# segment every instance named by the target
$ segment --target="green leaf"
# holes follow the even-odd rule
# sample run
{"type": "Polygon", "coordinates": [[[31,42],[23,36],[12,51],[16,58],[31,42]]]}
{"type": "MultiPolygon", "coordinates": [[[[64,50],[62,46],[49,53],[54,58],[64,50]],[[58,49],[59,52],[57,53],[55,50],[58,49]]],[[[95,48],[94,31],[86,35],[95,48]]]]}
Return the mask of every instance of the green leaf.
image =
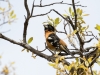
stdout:
{"type": "Polygon", "coordinates": [[[76,62],[79,62],[79,59],[77,58],[75,58],[76,62]]]}
{"type": "Polygon", "coordinates": [[[83,18],[84,17],[80,16],[76,19],[82,20],[83,18]]]}
{"type": "Polygon", "coordinates": [[[100,33],[97,34],[100,36],[100,33]]]}
{"type": "Polygon", "coordinates": [[[52,25],[54,24],[50,21],[48,21],[48,24],[52,25]]]}
{"type": "Polygon", "coordinates": [[[97,75],[97,71],[95,71],[97,70],[93,71],[93,75],[97,75]]]}
{"type": "Polygon", "coordinates": [[[69,8],[69,12],[71,15],[72,10],[70,6],[69,8]]]}
{"type": "Polygon", "coordinates": [[[5,9],[6,8],[1,8],[0,6],[0,11],[3,11],[4,13],[5,9]]]}
{"type": "Polygon", "coordinates": [[[94,57],[90,57],[88,60],[89,64],[90,63],[92,62],[92,58],[94,57]]]}
{"type": "Polygon", "coordinates": [[[96,61],[99,66],[100,66],[100,61],[96,61]]]}
{"type": "Polygon", "coordinates": [[[33,37],[30,37],[28,41],[28,45],[29,44],[33,41],[33,37]]]}
{"type": "Polygon", "coordinates": [[[100,31],[100,25],[96,24],[96,25],[95,29],[99,31],[100,31]]]}
{"type": "Polygon", "coordinates": [[[16,18],[16,14],[15,14],[10,18],[16,18]]]}
{"type": "Polygon", "coordinates": [[[10,12],[10,16],[12,16],[14,14],[14,10],[13,10],[10,12]]]}
{"type": "Polygon", "coordinates": [[[53,22],[53,19],[51,18],[47,15],[49,20],[53,22]]]}
{"type": "Polygon", "coordinates": [[[82,27],[81,29],[83,32],[86,28],[87,27],[82,27]]]}
{"type": "Polygon", "coordinates": [[[75,14],[74,13],[73,11],[72,14],[73,18],[75,14]]]}
{"type": "Polygon", "coordinates": [[[81,16],[83,11],[82,8],[79,12],[80,17],[81,16]]]}
{"type": "Polygon", "coordinates": [[[67,14],[63,14],[64,17],[67,17],[67,14]]]}
{"type": "Polygon", "coordinates": [[[79,13],[80,9],[81,8],[77,8],[76,12],[79,13]]]}
{"type": "Polygon", "coordinates": [[[55,25],[59,24],[59,18],[60,17],[56,18],[54,24],[57,24],[55,25]]]}
{"type": "Polygon", "coordinates": [[[87,30],[89,27],[89,25],[87,25],[85,30],[87,30]]]}
{"type": "Polygon", "coordinates": [[[71,35],[73,36],[73,35],[77,33],[77,30],[74,30],[71,35]]]}
{"type": "Polygon", "coordinates": [[[85,14],[82,16],[88,16],[90,14],[85,14]]]}

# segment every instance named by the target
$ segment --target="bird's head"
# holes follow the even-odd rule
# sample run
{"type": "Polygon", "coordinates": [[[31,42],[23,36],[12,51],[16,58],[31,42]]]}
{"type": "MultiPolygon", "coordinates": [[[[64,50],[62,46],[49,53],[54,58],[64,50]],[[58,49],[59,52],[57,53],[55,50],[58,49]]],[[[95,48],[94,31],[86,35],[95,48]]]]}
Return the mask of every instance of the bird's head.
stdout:
{"type": "Polygon", "coordinates": [[[44,27],[45,32],[46,31],[55,32],[56,30],[52,25],[48,24],[47,25],[43,25],[44,27]]]}

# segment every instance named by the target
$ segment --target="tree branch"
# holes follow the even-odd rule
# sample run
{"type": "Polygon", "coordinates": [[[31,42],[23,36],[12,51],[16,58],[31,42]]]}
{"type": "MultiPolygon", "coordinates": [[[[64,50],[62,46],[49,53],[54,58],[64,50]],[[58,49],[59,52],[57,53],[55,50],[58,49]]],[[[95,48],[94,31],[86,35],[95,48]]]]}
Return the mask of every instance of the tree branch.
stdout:
{"type": "MultiPolygon", "coordinates": [[[[8,41],[12,43],[20,46],[29,50],[33,53],[39,56],[48,60],[48,61],[55,62],[56,57],[54,56],[49,56],[43,53],[42,53],[39,51],[35,49],[29,45],[25,43],[21,43],[11,39],[7,37],[0,33],[0,38],[1,38],[8,41]]],[[[65,60],[64,61],[63,60],[64,64],[69,65],[71,64],[65,60]]]]}
{"type": "Polygon", "coordinates": [[[30,15],[30,12],[27,4],[27,0],[24,0],[24,5],[27,13],[27,17],[31,16],[30,15]]]}
{"type": "Polygon", "coordinates": [[[37,54],[39,56],[48,60],[49,56],[45,54],[44,54],[37,50],[25,43],[16,42],[16,41],[9,38],[5,36],[0,33],[0,38],[1,38],[8,41],[12,43],[20,46],[25,48],[29,50],[33,53],[37,54]]]}

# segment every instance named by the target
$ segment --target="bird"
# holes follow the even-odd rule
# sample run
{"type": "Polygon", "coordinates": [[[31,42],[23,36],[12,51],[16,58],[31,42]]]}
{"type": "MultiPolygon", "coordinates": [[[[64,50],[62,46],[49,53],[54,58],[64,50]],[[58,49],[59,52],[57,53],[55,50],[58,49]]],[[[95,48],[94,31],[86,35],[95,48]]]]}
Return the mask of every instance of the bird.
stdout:
{"type": "Polygon", "coordinates": [[[69,50],[67,47],[67,44],[61,39],[56,35],[56,31],[55,27],[51,26],[53,25],[48,24],[46,25],[42,25],[44,26],[45,38],[47,46],[49,49],[55,52],[57,51],[62,52],[64,52],[71,55],[72,57],[73,55],[69,50]]]}

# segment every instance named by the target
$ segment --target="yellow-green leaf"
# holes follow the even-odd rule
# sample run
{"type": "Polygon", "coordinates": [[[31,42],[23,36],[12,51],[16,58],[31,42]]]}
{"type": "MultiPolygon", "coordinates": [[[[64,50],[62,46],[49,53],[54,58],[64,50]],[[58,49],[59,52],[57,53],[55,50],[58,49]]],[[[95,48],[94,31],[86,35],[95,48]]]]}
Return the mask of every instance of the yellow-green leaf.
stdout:
{"type": "Polygon", "coordinates": [[[1,54],[0,56],[0,60],[2,58],[1,54]]]}
{"type": "Polygon", "coordinates": [[[81,8],[77,8],[76,12],[79,13],[80,9],[81,8]]]}
{"type": "Polygon", "coordinates": [[[56,69],[58,68],[56,63],[48,63],[49,65],[56,69]]]}
{"type": "Polygon", "coordinates": [[[97,70],[93,71],[93,75],[97,75],[97,71],[95,71],[97,70]]]}
{"type": "Polygon", "coordinates": [[[99,31],[100,31],[100,25],[96,24],[96,25],[95,29],[99,31]]]}
{"type": "Polygon", "coordinates": [[[85,22],[82,18],[81,20],[82,21],[80,22],[85,24],[85,22]]]}
{"type": "Polygon", "coordinates": [[[87,27],[82,27],[81,29],[83,32],[86,28],[87,27]]]}
{"type": "Polygon", "coordinates": [[[79,12],[80,17],[81,16],[83,11],[82,12],[82,8],[79,12]]]}
{"type": "Polygon", "coordinates": [[[54,24],[57,24],[55,25],[59,24],[59,18],[60,17],[56,18],[54,24]]]}
{"type": "Polygon", "coordinates": [[[92,62],[92,58],[94,57],[90,57],[88,60],[89,64],[90,63],[92,62]]]}
{"type": "Polygon", "coordinates": [[[28,41],[28,45],[29,44],[33,41],[33,37],[30,37],[28,41]]]}
{"type": "Polygon", "coordinates": [[[87,30],[89,27],[89,25],[87,25],[85,30],[87,30]]]}
{"type": "Polygon", "coordinates": [[[1,8],[0,6],[0,10],[4,12],[5,10],[5,8],[1,8]]]}
{"type": "Polygon", "coordinates": [[[90,14],[85,14],[82,16],[88,16],[90,14]]]}
{"type": "Polygon", "coordinates": [[[2,10],[4,9],[0,7],[1,12],[2,10]]]}
{"type": "Polygon", "coordinates": [[[16,14],[15,14],[10,18],[16,18],[16,14]]]}
{"type": "Polygon", "coordinates": [[[50,21],[48,21],[48,24],[52,25],[54,24],[50,21]]]}
{"type": "Polygon", "coordinates": [[[72,35],[76,34],[77,30],[74,30],[71,35],[74,36],[72,35]]]}
{"type": "Polygon", "coordinates": [[[14,62],[9,63],[12,65],[16,63],[14,62]]]}
{"type": "Polygon", "coordinates": [[[75,58],[76,62],[79,62],[79,59],[77,58],[75,58]]]}
{"type": "Polygon", "coordinates": [[[72,14],[73,18],[75,14],[74,13],[73,11],[72,14]]]}
{"type": "Polygon", "coordinates": [[[100,36],[100,33],[97,34],[100,36]]]}
{"type": "Polygon", "coordinates": [[[69,8],[69,12],[71,15],[72,10],[70,6],[69,8]]]}
{"type": "Polygon", "coordinates": [[[100,66],[100,61],[96,61],[99,66],[100,66]]]}
{"type": "Polygon", "coordinates": [[[14,10],[13,10],[10,12],[10,16],[12,16],[14,14],[14,10]]]}
{"type": "Polygon", "coordinates": [[[76,19],[82,20],[84,18],[82,16],[78,16],[78,18],[76,19]]]}
{"type": "Polygon", "coordinates": [[[84,68],[82,69],[87,70],[89,69],[82,64],[81,65],[80,63],[79,68],[84,68]]]}
{"type": "Polygon", "coordinates": [[[47,63],[51,66],[55,66],[55,63],[47,63]]]}
{"type": "Polygon", "coordinates": [[[11,24],[11,21],[9,19],[8,24],[11,24]]]}
{"type": "Polygon", "coordinates": [[[63,14],[64,17],[67,17],[67,14],[63,14]]]}
{"type": "Polygon", "coordinates": [[[51,18],[47,15],[49,20],[53,22],[53,19],[51,18]]]}

